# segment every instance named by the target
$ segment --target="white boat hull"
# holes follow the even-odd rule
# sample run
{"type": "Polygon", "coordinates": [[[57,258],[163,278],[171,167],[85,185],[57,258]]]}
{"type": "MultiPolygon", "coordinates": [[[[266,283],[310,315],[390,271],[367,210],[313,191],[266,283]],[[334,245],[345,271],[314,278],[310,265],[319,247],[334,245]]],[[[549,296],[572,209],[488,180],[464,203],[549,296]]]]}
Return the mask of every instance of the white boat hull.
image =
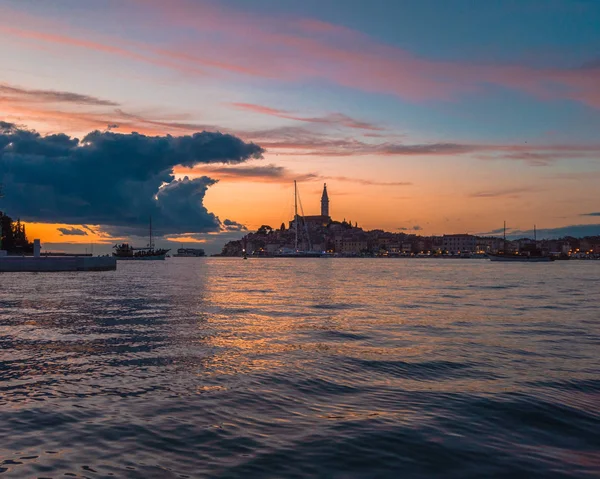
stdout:
{"type": "Polygon", "coordinates": [[[139,261],[160,260],[165,260],[166,254],[161,255],[141,256],[137,257],[133,256],[129,257],[122,257],[116,256],[115,258],[120,261],[121,260],[129,260],[127,261],[134,260],[139,261]]]}

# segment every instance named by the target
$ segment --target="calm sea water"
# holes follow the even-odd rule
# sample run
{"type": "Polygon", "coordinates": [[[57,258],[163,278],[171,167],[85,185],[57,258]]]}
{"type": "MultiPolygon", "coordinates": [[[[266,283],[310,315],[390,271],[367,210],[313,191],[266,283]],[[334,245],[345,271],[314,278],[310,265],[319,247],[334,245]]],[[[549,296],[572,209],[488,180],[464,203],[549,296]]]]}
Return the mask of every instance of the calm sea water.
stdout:
{"type": "Polygon", "coordinates": [[[175,258],[162,262],[120,262],[116,273],[0,274],[0,477],[265,477],[600,477],[600,262],[560,262],[548,264],[499,264],[481,260],[201,259],[175,258]]]}

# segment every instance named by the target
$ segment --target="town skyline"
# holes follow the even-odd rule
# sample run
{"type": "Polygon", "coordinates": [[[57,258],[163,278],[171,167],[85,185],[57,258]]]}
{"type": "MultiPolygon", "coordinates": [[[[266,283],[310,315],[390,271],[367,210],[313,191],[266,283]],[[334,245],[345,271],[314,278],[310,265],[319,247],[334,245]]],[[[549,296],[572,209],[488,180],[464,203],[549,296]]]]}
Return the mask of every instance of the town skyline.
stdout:
{"type": "Polygon", "coordinates": [[[245,256],[272,257],[313,253],[346,257],[387,257],[410,256],[428,257],[437,256],[484,257],[489,254],[521,253],[525,254],[533,248],[546,254],[564,258],[576,257],[595,258],[600,254],[600,235],[588,234],[583,229],[581,237],[570,235],[555,236],[539,235],[535,224],[532,235],[519,231],[512,231],[504,224],[502,228],[487,233],[473,234],[468,233],[432,235],[421,234],[421,228],[417,226],[390,231],[379,229],[366,230],[350,219],[336,220],[330,213],[330,196],[325,182],[321,195],[319,214],[306,214],[298,194],[296,182],[294,182],[294,213],[290,222],[282,222],[279,227],[263,224],[258,230],[244,232],[244,237],[227,242],[218,256],[245,256]]]}

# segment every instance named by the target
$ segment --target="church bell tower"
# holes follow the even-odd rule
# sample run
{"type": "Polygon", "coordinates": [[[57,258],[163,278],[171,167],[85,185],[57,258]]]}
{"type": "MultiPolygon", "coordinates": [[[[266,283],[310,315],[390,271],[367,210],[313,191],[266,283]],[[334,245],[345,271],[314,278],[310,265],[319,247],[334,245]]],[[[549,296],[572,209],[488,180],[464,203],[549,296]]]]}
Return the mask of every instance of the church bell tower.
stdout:
{"type": "Polygon", "coordinates": [[[329,200],[326,185],[325,183],[321,199],[321,216],[328,217],[329,217],[329,200]]]}

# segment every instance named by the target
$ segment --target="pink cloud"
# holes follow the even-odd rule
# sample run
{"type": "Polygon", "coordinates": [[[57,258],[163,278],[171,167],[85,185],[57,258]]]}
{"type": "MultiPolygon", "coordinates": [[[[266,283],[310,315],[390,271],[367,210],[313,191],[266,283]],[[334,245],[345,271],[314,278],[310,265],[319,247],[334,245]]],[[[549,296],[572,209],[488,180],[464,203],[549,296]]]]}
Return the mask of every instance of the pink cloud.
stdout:
{"type": "MultiPolygon", "coordinates": [[[[175,0],[167,6],[159,1],[141,2],[161,12],[173,25],[203,32],[207,30],[220,33],[222,42],[212,46],[212,54],[220,58],[227,58],[247,68],[259,67],[263,77],[297,82],[303,79],[324,79],[340,85],[367,91],[390,93],[412,101],[451,100],[462,94],[482,90],[488,85],[497,85],[523,91],[542,99],[569,99],[600,108],[600,68],[575,69],[537,68],[521,65],[476,64],[464,62],[436,61],[418,57],[403,49],[379,43],[364,34],[344,27],[313,19],[295,18],[265,18],[204,3],[198,4],[185,0],[175,0]]],[[[179,44],[179,48],[191,50],[192,46],[179,44]]]]}
{"type": "Polygon", "coordinates": [[[284,110],[280,110],[260,105],[245,103],[231,103],[231,105],[238,109],[282,118],[304,122],[325,124],[335,126],[342,126],[355,129],[379,131],[383,131],[384,129],[373,124],[355,119],[340,113],[333,113],[320,117],[304,117],[293,114],[284,110]]]}
{"type": "MultiPolygon", "coordinates": [[[[235,80],[241,75],[285,82],[324,81],[369,92],[393,94],[410,101],[453,100],[465,94],[482,91],[490,84],[525,92],[543,100],[568,99],[600,109],[600,67],[571,69],[537,68],[524,65],[504,65],[441,61],[418,57],[403,49],[380,43],[361,33],[344,27],[313,19],[297,18],[265,18],[215,5],[179,0],[168,2],[153,0],[129,0],[143,6],[143,18],[154,17],[161,27],[189,31],[189,40],[160,45],[113,38],[106,39],[91,32],[80,32],[77,36],[44,32],[39,19],[19,21],[20,28],[0,26],[0,33],[32,41],[97,51],[180,71],[195,75],[229,76],[235,80]],[[26,23],[33,25],[33,30],[20,26],[26,23]],[[96,40],[88,40],[93,34],[96,40]]],[[[76,32],[74,28],[63,28],[59,30],[76,32]]],[[[52,24],[52,32],[58,30],[52,24]]]]}
{"type": "Polygon", "coordinates": [[[395,187],[404,186],[412,186],[412,182],[384,181],[379,181],[360,178],[355,178],[344,176],[326,176],[314,172],[308,173],[299,173],[292,171],[287,168],[273,164],[256,166],[219,166],[209,165],[197,166],[191,169],[179,166],[174,168],[174,172],[180,174],[199,176],[207,175],[216,178],[220,181],[241,182],[249,182],[279,183],[288,184],[295,180],[305,182],[331,180],[353,183],[368,186],[391,186],[395,187]]]}

